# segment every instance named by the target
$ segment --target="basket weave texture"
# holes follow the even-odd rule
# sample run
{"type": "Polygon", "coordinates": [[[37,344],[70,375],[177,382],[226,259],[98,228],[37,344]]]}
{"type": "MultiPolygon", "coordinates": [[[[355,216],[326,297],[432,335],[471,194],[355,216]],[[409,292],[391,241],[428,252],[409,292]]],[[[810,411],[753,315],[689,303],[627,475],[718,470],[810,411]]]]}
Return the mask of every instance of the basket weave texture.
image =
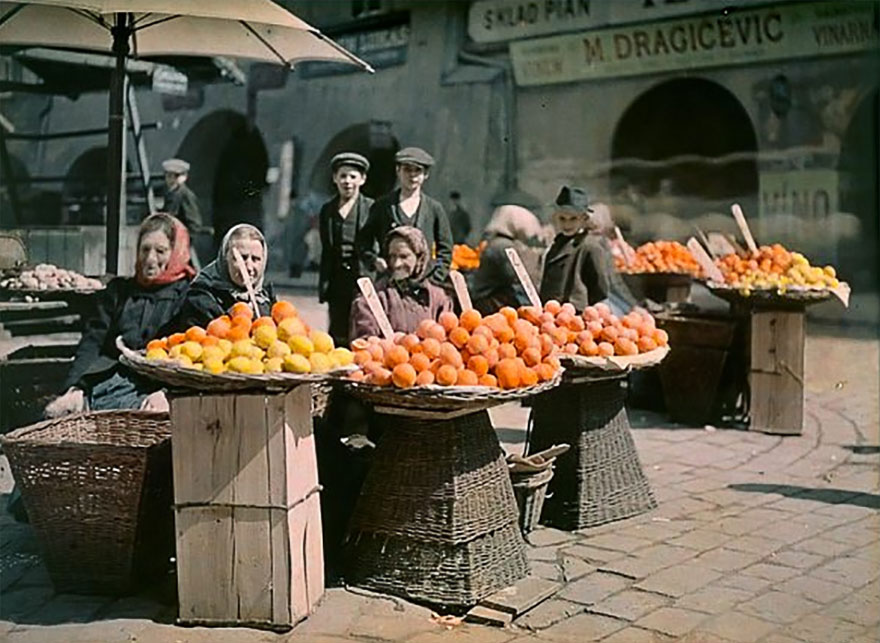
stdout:
{"type": "Polygon", "coordinates": [[[524,534],[531,532],[539,523],[546,496],[548,486],[554,474],[553,469],[549,468],[543,471],[536,473],[511,474],[514,491],[520,514],[520,527],[524,534]]]}
{"type": "Polygon", "coordinates": [[[434,604],[468,606],[524,577],[528,572],[524,542],[517,526],[518,513],[510,478],[498,440],[485,411],[449,420],[426,420],[394,417],[394,425],[387,427],[379,443],[350,524],[345,551],[346,577],[353,584],[434,604]]]}
{"type": "Polygon", "coordinates": [[[636,451],[624,404],[627,390],[623,387],[625,375],[577,384],[565,385],[536,399],[534,406],[534,423],[529,450],[537,451],[562,442],[572,443],[573,449],[557,459],[555,476],[551,481],[543,516],[544,522],[568,530],[592,527],[641,514],[657,506],[636,451]]]}
{"type": "Polygon", "coordinates": [[[175,547],[172,511],[171,436],[168,414],[143,411],[101,411],[74,415],[18,429],[2,438],[3,448],[9,459],[14,478],[20,487],[29,518],[42,549],[48,570],[57,591],[92,594],[120,594],[132,591],[142,582],[165,573],[175,547]]]}

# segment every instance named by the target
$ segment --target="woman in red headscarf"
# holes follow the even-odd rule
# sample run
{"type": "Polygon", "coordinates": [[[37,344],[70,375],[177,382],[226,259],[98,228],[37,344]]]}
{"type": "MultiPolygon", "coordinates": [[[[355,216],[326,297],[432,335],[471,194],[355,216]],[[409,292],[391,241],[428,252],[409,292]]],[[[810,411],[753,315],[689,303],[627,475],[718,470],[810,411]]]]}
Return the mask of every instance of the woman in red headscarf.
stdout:
{"type": "Polygon", "coordinates": [[[190,239],[185,226],[171,215],[160,213],[147,217],[141,224],[138,236],[136,271],[135,277],[117,277],[110,281],[102,295],[94,315],[88,320],[68,378],[66,392],[46,407],[46,416],[53,417],[85,410],[138,408],[155,409],[168,408],[164,396],[155,382],[139,377],[119,363],[115,340],[120,335],[128,347],[143,349],[178,312],[194,271],[190,264],[190,239]]]}

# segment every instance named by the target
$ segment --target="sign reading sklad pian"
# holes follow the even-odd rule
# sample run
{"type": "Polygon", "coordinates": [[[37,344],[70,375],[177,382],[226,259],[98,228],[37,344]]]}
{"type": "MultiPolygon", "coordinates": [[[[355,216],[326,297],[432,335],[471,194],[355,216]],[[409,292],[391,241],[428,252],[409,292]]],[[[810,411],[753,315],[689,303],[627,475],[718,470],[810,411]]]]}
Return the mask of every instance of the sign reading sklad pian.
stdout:
{"type": "Polygon", "coordinates": [[[716,13],[683,19],[622,26],[510,43],[510,52],[517,84],[522,86],[561,83],[612,77],[620,77],[676,70],[848,53],[880,48],[874,2],[825,2],[809,4],[779,5],[747,11],[737,11],[727,15],[716,13]]]}

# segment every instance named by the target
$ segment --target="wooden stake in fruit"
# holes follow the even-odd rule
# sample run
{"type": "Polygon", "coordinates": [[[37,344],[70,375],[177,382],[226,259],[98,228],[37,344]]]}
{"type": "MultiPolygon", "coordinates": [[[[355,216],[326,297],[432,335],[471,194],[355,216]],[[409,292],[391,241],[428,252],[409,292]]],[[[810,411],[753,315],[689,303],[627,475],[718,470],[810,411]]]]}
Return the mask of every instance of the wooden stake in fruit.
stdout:
{"type": "Polygon", "coordinates": [[[625,240],[619,227],[614,225],[614,230],[616,238],[621,246],[624,261],[627,267],[631,266],[632,263],[635,258],[635,250],[625,240]]]}
{"type": "Polygon", "coordinates": [[[711,282],[715,282],[720,284],[724,284],[724,278],[720,270],[712,260],[699,242],[692,236],[688,241],[686,245],[688,249],[700,265],[703,270],[704,274],[708,277],[711,282]]]}
{"type": "Polygon", "coordinates": [[[255,317],[260,317],[260,311],[256,297],[250,277],[243,259],[237,248],[233,247],[232,250],[234,260],[242,276],[254,313],[255,317]]]}
{"type": "Polygon", "coordinates": [[[507,248],[505,251],[510,262],[514,270],[530,301],[531,305],[542,309],[540,298],[524,266],[520,257],[514,248],[507,248]]]}
{"type": "Polygon", "coordinates": [[[372,281],[367,277],[362,277],[357,280],[357,284],[379,326],[381,332],[386,339],[393,339],[394,333],[393,329],[382,307],[372,281]]]}
{"type": "Polygon", "coordinates": [[[451,280],[462,310],[463,311],[472,310],[473,306],[465,280],[462,274],[457,270],[451,270],[449,274],[451,280]]]}
{"type": "Polygon", "coordinates": [[[731,210],[735,220],[742,234],[751,253],[757,253],[758,249],[742,210],[739,204],[732,204],[731,210]]]}

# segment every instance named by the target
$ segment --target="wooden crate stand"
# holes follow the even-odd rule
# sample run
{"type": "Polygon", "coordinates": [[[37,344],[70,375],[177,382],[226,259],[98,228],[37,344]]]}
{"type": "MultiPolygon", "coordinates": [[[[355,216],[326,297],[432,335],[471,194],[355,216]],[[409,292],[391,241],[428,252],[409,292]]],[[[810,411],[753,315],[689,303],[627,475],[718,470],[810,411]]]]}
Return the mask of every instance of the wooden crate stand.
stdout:
{"type": "Polygon", "coordinates": [[[171,406],[179,607],[179,622],[186,624],[252,626],[287,630],[312,612],[324,591],[323,544],[315,447],[310,410],[310,387],[303,384],[286,393],[180,395],[172,397],[171,406]]]}

